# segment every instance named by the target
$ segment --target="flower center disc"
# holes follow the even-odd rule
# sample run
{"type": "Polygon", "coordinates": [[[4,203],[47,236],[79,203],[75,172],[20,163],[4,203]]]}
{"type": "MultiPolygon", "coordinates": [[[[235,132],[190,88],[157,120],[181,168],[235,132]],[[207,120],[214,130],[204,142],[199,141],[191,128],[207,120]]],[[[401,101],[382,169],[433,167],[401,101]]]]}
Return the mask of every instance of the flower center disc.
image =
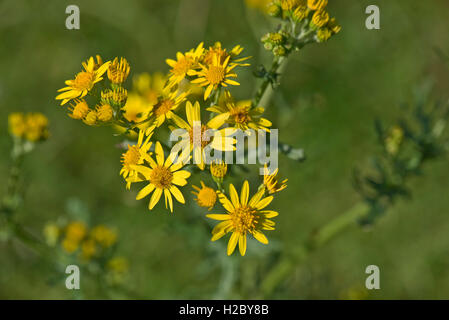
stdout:
{"type": "Polygon", "coordinates": [[[181,58],[176,64],[173,68],[172,71],[175,75],[180,76],[181,76],[185,75],[190,68],[192,63],[191,62],[191,61],[185,58],[181,58]]]}
{"type": "Polygon", "coordinates": [[[251,119],[249,115],[247,110],[243,108],[237,108],[231,111],[231,115],[236,123],[240,124],[244,124],[250,121],[251,119]]]}
{"type": "Polygon", "coordinates": [[[206,77],[209,82],[214,85],[220,84],[224,80],[225,76],[225,71],[223,67],[217,66],[210,66],[206,74],[206,77]]]}
{"type": "Polygon", "coordinates": [[[140,150],[138,146],[131,146],[125,154],[124,157],[124,164],[128,167],[130,167],[132,165],[137,165],[140,159],[140,150]]]}
{"type": "Polygon", "coordinates": [[[78,73],[74,81],[74,86],[79,89],[85,89],[89,90],[92,88],[93,84],[94,76],[92,73],[86,72],[82,72],[78,73]]]}
{"type": "Polygon", "coordinates": [[[173,179],[173,175],[171,171],[167,168],[162,166],[157,166],[157,167],[153,169],[150,175],[150,180],[157,188],[162,189],[166,189],[170,187],[173,179]]]}
{"type": "Polygon", "coordinates": [[[167,113],[167,112],[171,110],[174,105],[173,101],[171,100],[163,100],[156,106],[154,112],[156,116],[160,116],[167,113]]]}
{"type": "Polygon", "coordinates": [[[236,231],[242,233],[249,231],[253,231],[256,227],[259,217],[255,214],[258,212],[254,208],[247,206],[241,206],[236,208],[232,214],[232,221],[236,231]]]}
{"type": "Polygon", "coordinates": [[[201,128],[201,133],[196,132],[200,130],[196,130],[194,135],[194,130],[193,128],[189,130],[189,134],[190,140],[191,145],[195,147],[201,145],[201,148],[204,148],[211,142],[204,139],[203,140],[204,132],[208,129],[206,125],[202,125],[201,128]]]}

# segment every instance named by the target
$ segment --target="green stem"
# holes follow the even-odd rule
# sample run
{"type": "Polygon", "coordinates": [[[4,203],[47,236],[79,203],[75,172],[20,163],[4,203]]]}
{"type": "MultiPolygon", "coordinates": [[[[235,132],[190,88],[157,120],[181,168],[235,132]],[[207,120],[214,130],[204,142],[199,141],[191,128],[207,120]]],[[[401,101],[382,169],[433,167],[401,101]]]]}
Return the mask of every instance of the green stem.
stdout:
{"type": "MultiPolygon", "coordinates": [[[[266,105],[271,98],[273,91],[272,85],[270,87],[271,81],[269,78],[265,78],[257,91],[252,103],[253,106],[256,107],[260,105],[266,105]]],[[[286,65],[287,58],[281,57],[274,57],[271,68],[269,72],[272,74],[276,74],[280,75],[285,67],[286,65]]]]}

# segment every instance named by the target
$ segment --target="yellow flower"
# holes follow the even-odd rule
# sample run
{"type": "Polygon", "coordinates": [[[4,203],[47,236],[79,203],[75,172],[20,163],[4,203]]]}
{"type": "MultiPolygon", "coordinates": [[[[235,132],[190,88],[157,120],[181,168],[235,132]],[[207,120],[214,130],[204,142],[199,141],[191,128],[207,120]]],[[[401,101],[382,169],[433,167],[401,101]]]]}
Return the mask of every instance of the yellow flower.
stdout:
{"type": "Polygon", "coordinates": [[[224,63],[228,57],[230,57],[229,62],[229,66],[235,65],[242,66],[248,66],[251,64],[245,63],[240,63],[242,62],[251,58],[252,57],[245,57],[236,59],[241,53],[245,49],[239,45],[236,46],[228,53],[226,49],[222,49],[222,46],[220,42],[216,42],[213,47],[209,47],[209,48],[205,53],[203,58],[201,61],[202,64],[209,65],[213,64],[214,56],[217,56],[220,63],[224,63]]]}
{"type": "MultiPolygon", "coordinates": [[[[127,101],[125,105],[122,109],[124,111],[123,115],[126,120],[130,122],[138,123],[143,121],[149,117],[154,106],[146,100],[141,96],[132,92],[128,97],[127,101]]],[[[139,126],[140,129],[148,127],[148,123],[140,125],[139,126]]]]}
{"type": "Polygon", "coordinates": [[[305,4],[305,1],[303,0],[281,0],[281,7],[283,10],[290,11],[294,10],[294,9],[303,4],[305,4]]]}
{"type": "MultiPolygon", "coordinates": [[[[149,151],[153,142],[150,141],[152,134],[148,135],[148,136],[144,141],[144,130],[139,130],[139,134],[137,144],[133,145],[132,146],[128,145],[128,150],[122,154],[121,163],[122,161],[122,168],[120,173],[125,179],[129,177],[133,178],[137,178],[137,173],[132,166],[144,164],[144,161],[150,161],[150,156],[149,151]]],[[[130,188],[130,183],[128,183],[126,188],[130,188]]]]}
{"type": "Polygon", "coordinates": [[[225,62],[220,62],[220,58],[217,54],[213,54],[212,62],[206,66],[199,64],[202,70],[194,73],[199,77],[191,82],[197,84],[203,87],[207,86],[204,96],[204,100],[207,100],[213,90],[217,90],[220,86],[223,87],[227,87],[227,85],[240,85],[239,83],[228,78],[234,78],[238,76],[231,71],[238,65],[236,64],[229,65],[230,55],[223,61],[225,62]]]}
{"type": "Polygon", "coordinates": [[[113,117],[113,108],[108,104],[102,104],[98,106],[97,106],[96,110],[98,119],[99,121],[106,122],[110,121],[113,117]]]}
{"type": "Polygon", "coordinates": [[[85,260],[90,260],[97,252],[97,250],[95,242],[93,239],[86,239],[81,245],[81,257],[85,260]]]}
{"type": "Polygon", "coordinates": [[[319,10],[323,9],[327,6],[328,2],[328,0],[308,0],[307,3],[308,6],[310,10],[319,10]]]}
{"type": "Polygon", "coordinates": [[[183,195],[177,186],[184,186],[188,183],[186,179],[190,177],[191,173],[185,170],[180,170],[184,165],[180,160],[174,165],[170,156],[164,161],[164,153],[160,143],[156,141],[155,153],[156,151],[156,162],[151,157],[149,162],[150,167],[139,165],[133,166],[133,169],[143,176],[143,179],[139,178],[132,182],[145,181],[149,181],[148,185],[141,189],[136,198],[138,200],[143,199],[151,193],[153,192],[149,204],[149,210],[152,210],[164,193],[166,209],[168,204],[172,213],[173,211],[173,203],[172,194],[177,201],[184,204],[185,202],[183,195]]]}
{"type": "Polygon", "coordinates": [[[116,232],[115,232],[109,228],[103,225],[99,225],[92,229],[91,234],[92,238],[98,243],[105,248],[111,247],[112,245],[116,243],[117,237],[117,236],[116,232]]]}
{"type": "Polygon", "coordinates": [[[308,13],[309,12],[306,4],[302,5],[302,4],[295,9],[292,16],[295,21],[301,21],[305,18],[307,17],[308,13]]]}
{"type": "Polygon", "coordinates": [[[188,52],[184,54],[179,51],[176,56],[177,60],[167,59],[166,62],[172,68],[170,71],[169,83],[168,87],[170,88],[179,83],[187,76],[191,76],[195,75],[195,70],[198,66],[198,62],[204,52],[203,43],[201,42],[196,49],[193,49],[188,52]]]}
{"type": "Polygon", "coordinates": [[[63,105],[72,99],[78,98],[83,98],[93,87],[97,83],[103,79],[102,75],[106,72],[110,65],[110,61],[103,64],[96,69],[96,65],[92,56],[87,63],[87,64],[83,62],[84,71],[81,72],[76,75],[75,79],[65,81],[66,87],[58,90],[58,92],[63,92],[56,97],[56,100],[62,100],[61,105],[63,105]]]}
{"type": "Polygon", "coordinates": [[[74,119],[80,120],[84,119],[87,114],[89,111],[89,107],[85,100],[83,99],[75,99],[74,102],[76,102],[69,105],[71,106],[67,109],[70,111],[69,116],[74,119]]]}
{"type": "Polygon", "coordinates": [[[213,161],[210,166],[210,171],[212,176],[215,181],[222,182],[227,172],[227,164],[222,161],[213,161]]]}
{"type": "Polygon", "coordinates": [[[161,96],[159,97],[158,102],[153,109],[154,116],[156,117],[155,124],[158,127],[164,123],[166,119],[171,119],[177,116],[173,112],[178,108],[181,103],[185,101],[187,96],[188,96],[189,92],[180,93],[179,90],[174,91],[170,92],[169,88],[165,88],[161,96]]]}
{"type": "Polygon", "coordinates": [[[126,59],[122,57],[121,56],[120,61],[117,56],[110,65],[107,71],[107,74],[110,81],[115,84],[120,84],[126,81],[130,71],[130,66],[126,59]]]}
{"type": "Polygon", "coordinates": [[[61,244],[63,248],[66,252],[71,253],[75,252],[78,248],[79,246],[79,242],[71,240],[72,239],[66,238],[62,241],[62,244],[61,244]]]}
{"type": "Polygon", "coordinates": [[[272,194],[281,191],[287,187],[287,183],[288,179],[285,179],[280,182],[277,177],[278,173],[278,169],[271,173],[268,168],[266,164],[264,166],[264,183],[263,181],[264,186],[270,194],[272,194]]]}
{"type": "Polygon", "coordinates": [[[9,131],[12,135],[20,138],[23,137],[26,131],[25,117],[23,113],[19,112],[10,113],[8,117],[9,131]]]}
{"type": "Polygon", "coordinates": [[[216,241],[228,233],[232,233],[227,246],[227,254],[232,255],[238,242],[240,255],[244,256],[246,252],[247,242],[246,234],[251,234],[255,239],[264,244],[268,244],[268,240],[261,230],[274,230],[275,223],[269,219],[279,215],[276,211],[262,210],[269,205],[273,199],[272,195],[263,199],[264,189],[259,190],[249,201],[249,182],[245,181],[242,187],[240,198],[233,184],[229,184],[230,201],[223,193],[219,192],[219,200],[228,213],[224,214],[208,214],[207,217],[215,220],[222,221],[212,229],[212,241],[216,241]]]}
{"type": "Polygon", "coordinates": [[[73,241],[78,242],[82,240],[85,236],[87,233],[87,229],[86,225],[82,222],[78,221],[75,221],[68,224],[65,231],[66,239],[69,239],[73,241]]]}
{"type": "Polygon", "coordinates": [[[94,110],[90,110],[92,111],[89,111],[85,118],[83,120],[84,123],[90,126],[94,126],[97,122],[97,112],[94,110]]]}
{"type": "Polygon", "coordinates": [[[128,93],[127,90],[122,87],[120,87],[113,89],[114,90],[108,89],[106,90],[101,92],[101,99],[103,103],[105,103],[109,104],[113,106],[121,107],[125,104],[128,97],[128,93]]]}
{"type": "Polygon", "coordinates": [[[16,112],[17,113],[12,113],[8,116],[8,120],[9,130],[10,134],[18,138],[23,138],[29,141],[34,142],[47,139],[49,134],[48,131],[48,121],[47,117],[40,113],[27,113],[27,114],[16,112]]]}
{"type": "Polygon", "coordinates": [[[158,97],[162,94],[167,78],[164,74],[157,72],[151,75],[147,73],[142,73],[138,75],[133,78],[133,87],[135,92],[145,100],[153,107],[158,101],[158,97]]]}
{"type": "Polygon", "coordinates": [[[324,26],[328,23],[329,19],[329,14],[324,10],[319,10],[315,12],[312,17],[312,22],[315,26],[319,27],[323,27],[324,26]]]}
{"type": "Polygon", "coordinates": [[[211,210],[214,206],[216,202],[217,198],[217,195],[215,190],[209,187],[205,186],[205,185],[202,180],[201,182],[200,180],[201,186],[201,188],[200,188],[196,186],[192,186],[197,192],[192,191],[193,194],[197,196],[198,197],[194,200],[198,203],[199,206],[208,208],[208,210],[211,210]]]}
{"type": "Polygon", "coordinates": [[[236,104],[233,99],[229,91],[225,91],[225,99],[223,104],[207,108],[208,111],[218,113],[218,115],[211,119],[208,124],[210,127],[217,128],[221,127],[225,123],[242,130],[246,130],[249,128],[257,130],[258,128],[269,132],[269,128],[272,124],[270,121],[261,117],[265,109],[261,107],[252,108],[250,100],[242,101],[236,104]]]}
{"type": "MultiPolygon", "coordinates": [[[[193,154],[194,163],[202,170],[205,168],[205,149],[209,144],[211,148],[223,151],[234,151],[235,149],[234,145],[236,142],[234,138],[230,137],[236,130],[232,128],[227,128],[215,131],[213,137],[206,137],[206,131],[210,129],[218,129],[207,125],[201,124],[200,104],[197,102],[192,106],[191,102],[187,100],[186,107],[187,123],[179,117],[173,114],[172,120],[181,128],[186,130],[185,134],[180,137],[182,138],[174,147],[174,149],[181,150],[190,150],[193,154]]],[[[190,153],[181,155],[181,161],[185,161],[186,157],[190,157],[190,153]]]]}

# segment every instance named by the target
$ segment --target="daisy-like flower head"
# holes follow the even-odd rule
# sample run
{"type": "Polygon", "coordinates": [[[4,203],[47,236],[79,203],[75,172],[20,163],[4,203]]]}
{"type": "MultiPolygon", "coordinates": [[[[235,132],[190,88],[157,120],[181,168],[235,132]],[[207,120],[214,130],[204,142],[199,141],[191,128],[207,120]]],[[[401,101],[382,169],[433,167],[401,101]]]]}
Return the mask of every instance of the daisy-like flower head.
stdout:
{"type": "Polygon", "coordinates": [[[87,114],[83,120],[84,123],[90,126],[93,126],[97,124],[98,117],[97,112],[96,110],[90,110],[87,114]]]}
{"type": "Polygon", "coordinates": [[[120,84],[126,81],[130,71],[130,66],[126,59],[122,57],[121,56],[120,61],[117,56],[110,65],[107,71],[107,74],[110,81],[115,84],[120,84]]]}
{"type": "Polygon", "coordinates": [[[127,190],[130,187],[132,180],[137,178],[137,171],[133,170],[134,166],[144,164],[144,161],[150,162],[151,160],[149,152],[152,144],[150,141],[152,134],[148,135],[144,141],[145,131],[140,129],[137,143],[133,146],[128,145],[128,150],[124,153],[123,153],[121,158],[122,168],[120,172],[121,177],[122,175],[124,179],[131,178],[127,180],[127,190]]]}
{"type": "Polygon", "coordinates": [[[69,108],[68,109],[70,113],[69,114],[69,115],[72,119],[81,120],[86,116],[89,111],[90,110],[88,105],[84,99],[76,99],[75,98],[74,103],[71,103],[69,108]]]}
{"type": "Polygon", "coordinates": [[[241,85],[235,81],[229,78],[236,78],[237,74],[233,73],[232,71],[238,64],[228,64],[231,58],[230,54],[222,63],[220,60],[220,56],[217,54],[213,54],[211,63],[205,66],[205,65],[200,64],[201,70],[194,73],[199,77],[191,82],[199,85],[203,87],[207,87],[204,94],[204,100],[206,100],[211,94],[213,90],[216,90],[220,87],[226,87],[229,85],[241,85]]]}
{"type": "Polygon", "coordinates": [[[212,188],[206,186],[203,182],[204,181],[200,181],[201,185],[201,188],[200,188],[196,186],[191,186],[197,191],[192,191],[192,193],[197,196],[196,197],[195,201],[197,202],[200,207],[206,207],[209,211],[213,208],[215,204],[217,199],[217,195],[216,191],[212,188]]]}
{"type": "Polygon", "coordinates": [[[243,101],[235,103],[229,91],[225,91],[225,98],[223,103],[206,109],[209,111],[217,113],[219,114],[212,119],[208,123],[211,127],[218,128],[227,123],[234,127],[242,130],[253,129],[261,129],[269,132],[269,128],[272,124],[270,121],[261,117],[265,109],[261,107],[252,108],[251,101],[243,101]]]}
{"type": "Polygon", "coordinates": [[[288,179],[285,179],[281,181],[278,178],[278,168],[272,172],[270,172],[266,164],[264,166],[264,179],[263,183],[269,194],[272,194],[284,190],[287,186],[286,182],[287,183],[288,179]]]}
{"type": "MultiPolygon", "coordinates": [[[[65,81],[66,87],[58,90],[58,92],[62,92],[56,98],[56,100],[62,100],[60,105],[63,105],[72,99],[79,98],[83,98],[93,87],[97,83],[103,79],[103,75],[109,67],[110,61],[107,62],[97,67],[93,57],[90,57],[87,63],[83,63],[84,70],[76,75],[75,79],[65,81]]],[[[97,62],[101,62],[101,59],[97,62]]]]}
{"type": "Polygon", "coordinates": [[[233,128],[227,128],[215,131],[213,137],[206,137],[206,131],[210,129],[217,129],[216,127],[212,127],[201,123],[200,106],[197,101],[193,106],[190,101],[187,101],[186,106],[187,123],[177,115],[173,115],[172,118],[173,122],[179,127],[186,130],[185,134],[181,136],[182,139],[173,147],[179,150],[189,150],[190,152],[181,155],[183,161],[186,157],[190,157],[190,153],[193,152],[193,160],[202,171],[205,167],[205,149],[209,144],[211,148],[223,151],[234,151],[236,140],[230,136],[237,130],[233,128]]]}
{"type": "Polygon", "coordinates": [[[161,145],[157,140],[155,148],[156,160],[155,162],[151,157],[149,160],[150,167],[142,165],[136,165],[132,168],[139,173],[139,177],[131,182],[148,181],[148,185],[141,189],[136,198],[138,200],[143,199],[151,193],[153,193],[149,203],[149,210],[152,210],[158,202],[163,194],[165,198],[165,205],[167,209],[167,202],[171,212],[173,212],[173,200],[172,196],[174,196],[177,201],[183,204],[185,203],[184,197],[177,186],[184,186],[188,183],[186,179],[190,177],[191,173],[185,170],[180,170],[184,165],[181,161],[177,161],[174,165],[170,156],[164,160],[164,153],[161,145]]]}
{"type": "Polygon", "coordinates": [[[239,45],[235,46],[229,53],[227,50],[222,48],[221,42],[216,42],[213,47],[209,47],[209,48],[205,53],[203,58],[201,62],[206,65],[213,64],[213,60],[215,55],[219,58],[220,63],[224,63],[227,58],[230,57],[229,64],[230,66],[234,65],[243,66],[248,66],[251,64],[245,63],[240,63],[242,62],[251,58],[252,57],[248,57],[238,58],[238,57],[242,52],[245,49],[239,45]]]}
{"type": "Polygon", "coordinates": [[[162,94],[159,98],[157,104],[153,108],[153,113],[156,118],[155,123],[157,127],[161,126],[165,121],[167,119],[172,119],[174,116],[173,110],[174,111],[178,108],[180,104],[186,100],[190,92],[185,92],[181,93],[179,90],[171,91],[170,88],[165,88],[162,94]]]}
{"type": "Polygon", "coordinates": [[[113,109],[110,105],[106,103],[107,104],[102,104],[98,106],[96,108],[98,120],[102,122],[106,122],[110,121],[113,117],[113,109]]]}
{"type": "Polygon", "coordinates": [[[208,214],[207,217],[215,220],[222,221],[212,229],[212,241],[216,241],[228,233],[232,233],[227,246],[227,254],[232,255],[238,242],[240,255],[244,256],[246,252],[247,242],[247,234],[251,234],[255,239],[264,244],[268,244],[267,237],[260,231],[265,230],[274,230],[275,223],[270,219],[278,215],[276,211],[262,210],[269,205],[273,199],[272,195],[263,199],[264,189],[259,190],[249,201],[249,184],[246,180],[241,188],[240,198],[233,184],[230,184],[229,190],[230,196],[230,201],[223,193],[219,192],[219,200],[227,212],[226,214],[208,214]]]}
{"type": "Polygon", "coordinates": [[[201,42],[196,49],[192,49],[184,54],[179,51],[176,56],[176,61],[172,59],[167,59],[166,62],[172,69],[170,70],[169,85],[170,88],[179,83],[187,76],[191,76],[195,75],[195,70],[198,66],[198,62],[202,56],[204,51],[203,42],[201,42]]]}

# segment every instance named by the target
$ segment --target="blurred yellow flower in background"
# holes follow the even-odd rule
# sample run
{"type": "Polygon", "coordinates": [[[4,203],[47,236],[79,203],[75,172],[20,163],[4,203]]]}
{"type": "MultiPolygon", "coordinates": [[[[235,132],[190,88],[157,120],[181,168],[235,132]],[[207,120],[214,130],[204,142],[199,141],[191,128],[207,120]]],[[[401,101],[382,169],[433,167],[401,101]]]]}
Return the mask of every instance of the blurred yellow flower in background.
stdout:
{"type": "Polygon", "coordinates": [[[10,134],[18,138],[22,138],[32,142],[36,142],[38,141],[47,139],[49,134],[48,129],[48,118],[41,113],[36,112],[36,113],[31,112],[29,113],[16,112],[12,113],[8,116],[8,120],[9,130],[10,134]]]}
{"type": "Polygon", "coordinates": [[[92,229],[91,234],[92,238],[103,247],[106,248],[110,247],[115,244],[117,240],[117,236],[116,232],[109,228],[103,225],[98,225],[92,229]]]}

